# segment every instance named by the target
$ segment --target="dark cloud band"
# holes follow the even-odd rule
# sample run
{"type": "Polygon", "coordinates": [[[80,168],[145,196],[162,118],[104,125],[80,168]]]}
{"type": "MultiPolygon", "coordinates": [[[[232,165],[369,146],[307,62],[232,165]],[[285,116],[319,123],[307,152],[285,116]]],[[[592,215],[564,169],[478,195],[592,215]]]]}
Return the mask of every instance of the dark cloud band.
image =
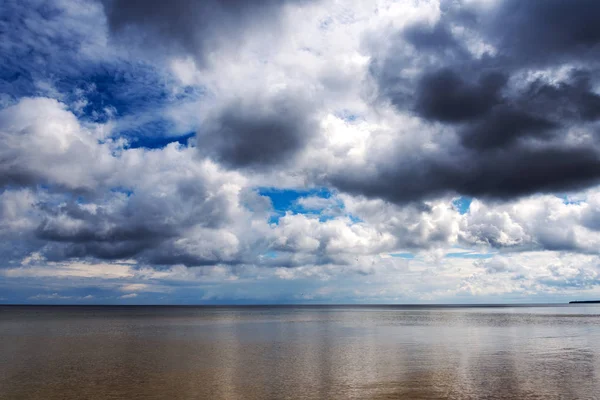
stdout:
{"type": "Polygon", "coordinates": [[[371,72],[383,97],[402,113],[412,113],[457,138],[444,140],[445,149],[434,157],[413,155],[406,157],[399,148],[396,160],[377,161],[378,173],[366,180],[352,176],[335,175],[331,181],[341,189],[402,202],[413,201],[449,193],[505,198],[544,191],[560,191],[583,187],[600,181],[600,156],[597,139],[600,97],[593,89],[598,85],[600,37],[600,5],[594,1],[572,2],[561,0],[523,2],[508,0],[486,10],[470,9],[462,4],[444,3],[441,19],[434,25],[413,25],[393,37],[387,56],[373,61],[371,72]],[[470,33],[472,38],[493,47],[479,56],[468,50],[467,39],[456,34],[457,29],[470,33]],[[401,71],[408,68],[422,71],[415,81],[404,78],[401,71]],[[552,79],[549,74],[561,69],[571,71],[552,79]],[[570,137],[578,132],[589,140],[578,141],[570,137]]]}

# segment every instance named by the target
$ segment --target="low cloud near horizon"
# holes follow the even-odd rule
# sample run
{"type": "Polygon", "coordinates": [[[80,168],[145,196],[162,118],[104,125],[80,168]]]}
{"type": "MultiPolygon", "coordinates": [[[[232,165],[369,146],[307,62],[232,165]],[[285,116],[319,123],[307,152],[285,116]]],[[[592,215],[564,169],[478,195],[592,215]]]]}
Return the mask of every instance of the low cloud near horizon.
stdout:
{"type": "Polygon", "coordinates": [[[268,303],[402,303],[559,302],[600,297],[600,24],[600,2],[558,0],[536,1],[500,0],[334,2],[327,0],[224,1],[8,0],[0,24],[4,36],[0,48],[0,303],[157,304],[268,303]]]}

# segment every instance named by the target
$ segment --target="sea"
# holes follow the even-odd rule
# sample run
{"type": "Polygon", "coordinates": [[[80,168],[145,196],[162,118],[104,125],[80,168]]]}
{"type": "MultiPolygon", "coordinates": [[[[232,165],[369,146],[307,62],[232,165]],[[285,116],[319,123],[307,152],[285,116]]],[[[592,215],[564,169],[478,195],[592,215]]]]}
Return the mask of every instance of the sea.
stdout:
{"type": "Polygon", "coordinates": [[[600,304],[566,305],[458,306],[184,306],[0,306],[0,399],[90,399],[471,399],[600,399],[600,304]]]}

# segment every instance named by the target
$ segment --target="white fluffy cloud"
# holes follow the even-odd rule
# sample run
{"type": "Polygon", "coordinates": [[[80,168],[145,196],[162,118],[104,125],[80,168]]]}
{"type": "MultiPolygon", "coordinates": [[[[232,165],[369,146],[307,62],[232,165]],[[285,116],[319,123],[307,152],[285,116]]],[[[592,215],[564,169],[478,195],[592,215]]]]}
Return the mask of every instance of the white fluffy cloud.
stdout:
{"type": "Polygon", "coordinates": [[[72,113],[66,110],[66,106],[53,99],[45,98],[23,98],[16,105],[0,110],[0,149],[2,184],[28,185],[45,184],[61,185],[73,190],[93,190],[115,171],[109,146],[97,144],[105,135],[103,126],[83,127],[72,113]]]}
{"type": "Polygon", "coordinates": [[[583,198],[576,202],[570,202],[563,198],[552,195],[534,196],[513,202],[502,204],[486,204],[480,201],[474,201],[469,212],[463,222],[461,236],[464,241],[471,244],[483,244],[497,247],[514,248],[518,250],[535,250],[539,249],[577,251],[588,253],[598,253],[598,246],[600,242],[600,235],[596,222],[598,218],[598,189],[594,189],[579,195],[583,198]]]}

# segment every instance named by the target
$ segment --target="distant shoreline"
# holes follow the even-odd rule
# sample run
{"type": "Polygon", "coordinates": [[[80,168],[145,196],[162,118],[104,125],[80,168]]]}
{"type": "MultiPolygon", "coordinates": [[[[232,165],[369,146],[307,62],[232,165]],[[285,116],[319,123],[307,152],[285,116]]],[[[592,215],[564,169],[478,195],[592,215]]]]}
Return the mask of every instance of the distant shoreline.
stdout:
{"type": "Polygon", "coordinates": [[[589,304],[600,303],[600,300],[589,300],[585,301],[570,301],[569,304],[589,304]]]}

